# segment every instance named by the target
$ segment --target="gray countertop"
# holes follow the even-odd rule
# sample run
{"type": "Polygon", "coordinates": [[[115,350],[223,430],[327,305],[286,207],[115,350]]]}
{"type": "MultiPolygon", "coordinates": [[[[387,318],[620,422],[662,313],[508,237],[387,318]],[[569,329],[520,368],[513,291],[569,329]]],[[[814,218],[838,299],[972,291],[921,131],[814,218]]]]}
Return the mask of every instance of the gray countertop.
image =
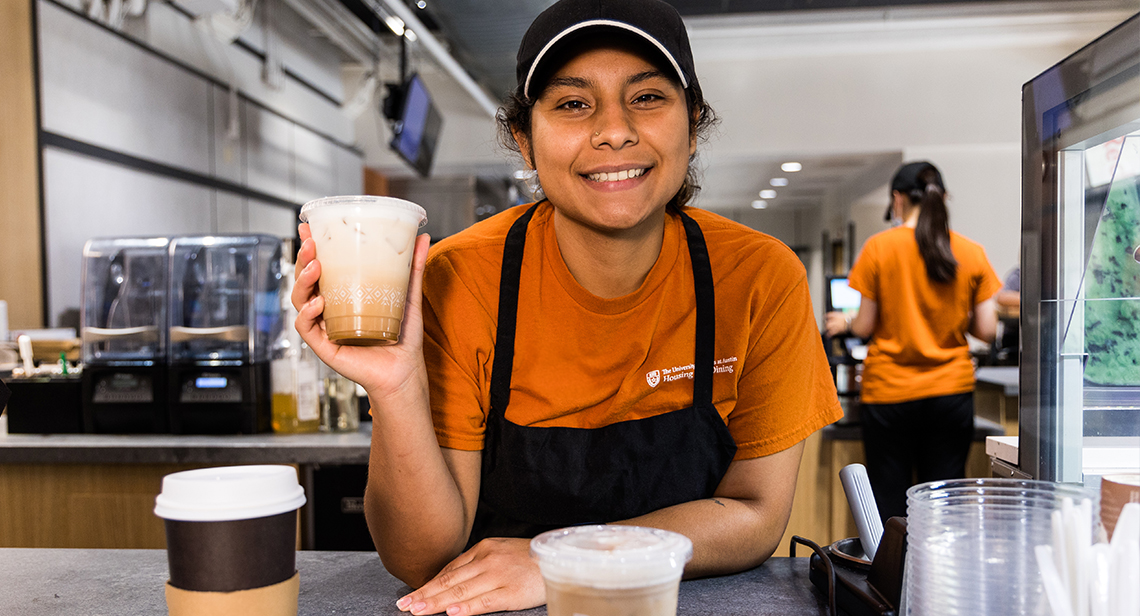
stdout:
{"type": "Polygon", "coordinates": [[[978,383],[998,386],[1002,388],[1005,396],[1018,396],[1019,392],[1019,366],[983,366],[977,369],[975,376],[978,383]]]}
{"type": "MultiPolygon", "coordinates": [[[[168,575],[165,550],[73,550],[0,548],[0,614],[7,616],[152,616],[166,613],[163,587],[168,575]]],[[[826,603],[807,579],[807,558],[771,558],[765,565],[736,575],[682,582],[678,610],[679,616],[826,615],[826,603]]],[[[326,616],[333,614],[381,616],[404,614],[395,607],[395,601],[411,589],[386,572],[374,552],[324,552],[302,551],[297,555],[300,575],[299,615],[326,616]]],[[[545,615],[545,607],[516,612],[521,615],[545,615]]]]}
{"type": "Polygon", "coordinates": [[[364,422],[357,433],[320,433],[289,435],[271,434],[210,436],[192,435],[142,435],[55,434],[51,435],[17,434],[0,434],[0,463],[163,464],[248,464],[271,463],[320,464],[367,464],[372,422],[364,422]]]}

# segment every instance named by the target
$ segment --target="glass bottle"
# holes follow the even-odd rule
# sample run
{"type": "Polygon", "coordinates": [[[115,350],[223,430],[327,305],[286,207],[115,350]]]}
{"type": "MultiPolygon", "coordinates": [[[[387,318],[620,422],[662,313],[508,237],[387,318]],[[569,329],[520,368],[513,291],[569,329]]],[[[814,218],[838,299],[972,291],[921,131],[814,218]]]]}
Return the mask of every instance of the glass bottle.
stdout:
{"type": "Polygon", "coordinates": [[[359,409],[356,383],[341,375],[322,362],[319,367],[321,379],[320,394],[320,430],[330,432],[356,432],[359,428],[359,409]]]}
{"type": "Polygon", "coordinates": [[[320,407],[318,397],[318,360],[313,352],[302,340],[294,325],[297,313],[290,300],[293,282],[293,267],[291,263],[282,263],[282,330],[274,344],[271,368],[272,393],[271,412],[271,424],[274,432],[289,434],[319,431],[320,426],[320,407]]]}

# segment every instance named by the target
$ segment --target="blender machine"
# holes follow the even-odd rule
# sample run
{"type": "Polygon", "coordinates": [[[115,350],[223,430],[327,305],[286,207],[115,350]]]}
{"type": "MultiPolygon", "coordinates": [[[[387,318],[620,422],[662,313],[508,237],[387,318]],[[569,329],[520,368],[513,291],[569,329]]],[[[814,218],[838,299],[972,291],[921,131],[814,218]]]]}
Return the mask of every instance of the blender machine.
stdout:
{"type": "Polygon", "coordinates": [[[82,267],[83,306],[81,311],[82,373],[82,411],[84,431],[91,433],[168,433],[166,389],[166,339],[168,252],[169,239],[165,238],[97,238],[87,242],[83,248],[82,267]]]}
{"type": "Polygon", "coordinates": [[[176,237],[171,241],[169,388],[170,430],[176,434],[246,434],[270,431],[271,390],[270,381],[271,346],[282,326],[280,306],[281,239],[266,235],[176,237]]]}

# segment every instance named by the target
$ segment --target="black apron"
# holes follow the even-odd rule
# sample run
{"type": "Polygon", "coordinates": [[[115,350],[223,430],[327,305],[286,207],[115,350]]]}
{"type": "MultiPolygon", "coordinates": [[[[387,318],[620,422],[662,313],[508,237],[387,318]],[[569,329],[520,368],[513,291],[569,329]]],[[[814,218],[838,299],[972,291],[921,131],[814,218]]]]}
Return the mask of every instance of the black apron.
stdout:
{"type": "Polygon", "coordinates": [[[519,426],[504,418],[510,395],[520,276],[527,228],[537,204],[514,223],[506,236],[499,294],[498,322],[490,389],[491,408],[487,418],[482,459],[480,499],[469,546],[486,537],[532,537],[544,531],[567,526],[628,519],[676,504],[712,497],[733,458],[737,446],[712,402],[715,326],[713,280],[707,249],[699,225],[680,210],[694,273],[696,308],[693,406],[648,418],[621,422],[595,429],[519,426]]]}

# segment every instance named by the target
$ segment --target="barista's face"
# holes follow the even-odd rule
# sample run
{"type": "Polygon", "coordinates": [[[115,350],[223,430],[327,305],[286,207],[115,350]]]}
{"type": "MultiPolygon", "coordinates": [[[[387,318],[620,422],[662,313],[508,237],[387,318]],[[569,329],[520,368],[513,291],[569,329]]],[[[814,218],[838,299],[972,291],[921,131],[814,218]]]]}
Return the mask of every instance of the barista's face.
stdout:
{"type": "Polygon", "coordinates": [[[587,47],[556,70],[532,109],[530,143],[520,142],[540,180],[544,193],[562,216],[601,232],[620,232],[662,220],[660,214],[683,183],[696,142],[690,131],[685,94],[678,81],[631,47],[609,44],[587,47]]]}

